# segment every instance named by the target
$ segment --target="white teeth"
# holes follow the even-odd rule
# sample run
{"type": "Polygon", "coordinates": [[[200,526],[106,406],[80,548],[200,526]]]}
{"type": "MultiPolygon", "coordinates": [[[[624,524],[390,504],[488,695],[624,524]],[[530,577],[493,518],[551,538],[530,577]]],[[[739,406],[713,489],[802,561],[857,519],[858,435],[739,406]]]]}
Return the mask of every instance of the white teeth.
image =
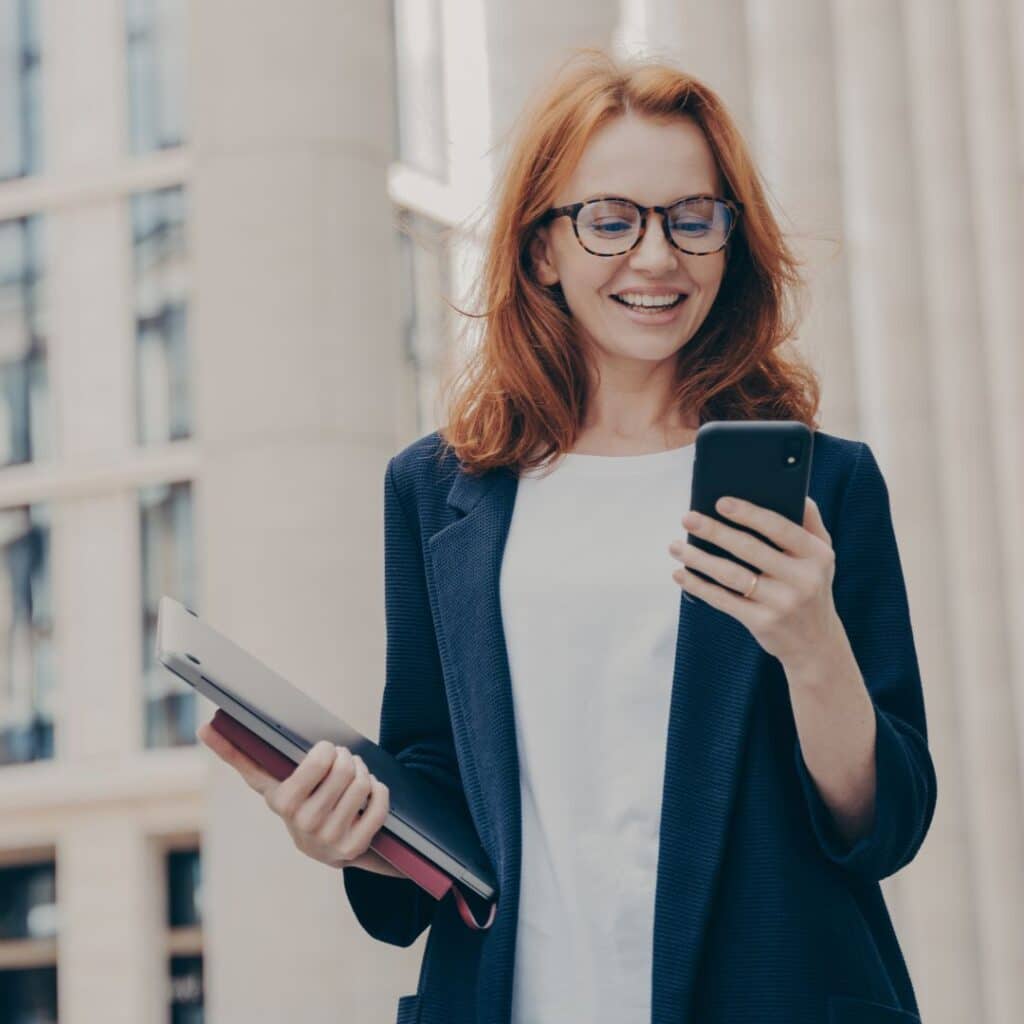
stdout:
{"type": "Polygon", "coordinates": [[[636,293],[622,293],[615,296],[622,301],[631,305],[654,307],[669,306],[676,302],[680,297],[682,293],[677,293],[670,295],[663,295],[655,296],[636,293]]]}

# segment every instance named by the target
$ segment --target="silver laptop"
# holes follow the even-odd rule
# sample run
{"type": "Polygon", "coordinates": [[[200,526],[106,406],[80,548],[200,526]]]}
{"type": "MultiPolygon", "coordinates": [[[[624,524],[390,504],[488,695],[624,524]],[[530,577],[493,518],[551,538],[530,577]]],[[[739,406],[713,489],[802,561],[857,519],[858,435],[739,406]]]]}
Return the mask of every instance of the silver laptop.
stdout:
{"type": "Polygon", "coordinates": [[[346,748],[362,757],[371,773],[389,788],[390,808],[383,827],[486,901],[495,897],[495,881],[474,826],[464,807],[425,777],[406,766],[222,634],[200,620],[196,614],[166,594],[159,601],[156,655],[162,664],[296,764],[321,739],[346,748]]]}

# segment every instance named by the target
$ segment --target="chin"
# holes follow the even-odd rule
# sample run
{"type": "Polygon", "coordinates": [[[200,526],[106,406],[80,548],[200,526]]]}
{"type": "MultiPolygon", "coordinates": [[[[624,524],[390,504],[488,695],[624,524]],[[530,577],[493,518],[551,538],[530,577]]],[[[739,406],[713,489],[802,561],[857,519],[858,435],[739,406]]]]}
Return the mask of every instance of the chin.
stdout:
{"type": "Polygon", "coordinates": [[[623,345],[622,337],[615,343],[600,341],[596,343],[591,342],[592,347],[598,350],[602,356],[614,359],[628,359],[652,362],[661,362],[673,357],[688,343],[691,337],[687,335],[680,338],[665,337],[654,339],[639,337],[631,344],[623,345]]]}

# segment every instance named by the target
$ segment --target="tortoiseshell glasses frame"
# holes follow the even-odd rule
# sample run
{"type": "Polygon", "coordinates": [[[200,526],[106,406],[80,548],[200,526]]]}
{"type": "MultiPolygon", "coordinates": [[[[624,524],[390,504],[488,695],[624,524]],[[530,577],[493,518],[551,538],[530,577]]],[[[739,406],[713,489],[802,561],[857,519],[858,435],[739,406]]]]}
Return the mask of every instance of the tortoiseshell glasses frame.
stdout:
{"type": "Polygon", "coordinates": [[[661,214],[663,231],[667,241],[678,250],[691,255],[710,255],[724,248],[737,223],[744,204],[738,201],[709,195],[698,195],[686,197],[666,206],[657,205],[646,207],[624,197],[609,195],[550,209],[540,218],[539,224],[546,224],[560,216],[570,216],[577,241],[589,253],[603,257],[622,255],[639,245],[645,235],[649,213],[654,212],[661,214]],[[580,233],[578,219],[581,211],[595,204],[613,202],[633,208],[639,216],[639,227],[631,226],[630,234],[636,230],[636,236],[628,246],[614,251],[597,251],[586,244],[580,233]],[[727,217],[728,221],[720,243],[714,249],[697,251],[679,244],[671,233],[669,212],[696,202],[709,200],[715,203],[715,218],[727,217]]]}

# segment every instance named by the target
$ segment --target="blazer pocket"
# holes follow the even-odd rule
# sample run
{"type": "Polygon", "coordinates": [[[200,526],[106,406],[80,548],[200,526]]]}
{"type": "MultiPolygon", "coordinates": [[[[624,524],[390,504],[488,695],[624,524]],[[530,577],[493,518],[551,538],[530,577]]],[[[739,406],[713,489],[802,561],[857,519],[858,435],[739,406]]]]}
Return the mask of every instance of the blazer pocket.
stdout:
{"type": "Polygon", "coordinates": [[[918,1015],[909,1011],[855,997],[843,995],[834,995],[828,997],[828,1024],[922,1024],[921,1019],[918,1015]]]}
{"type": "Polygon", "coordinates": [[[395,1024],[417,1024],[418,1020],[418,995],[412,994],[400,997],[397,1008],[397,1016],[395,1024]]]}

